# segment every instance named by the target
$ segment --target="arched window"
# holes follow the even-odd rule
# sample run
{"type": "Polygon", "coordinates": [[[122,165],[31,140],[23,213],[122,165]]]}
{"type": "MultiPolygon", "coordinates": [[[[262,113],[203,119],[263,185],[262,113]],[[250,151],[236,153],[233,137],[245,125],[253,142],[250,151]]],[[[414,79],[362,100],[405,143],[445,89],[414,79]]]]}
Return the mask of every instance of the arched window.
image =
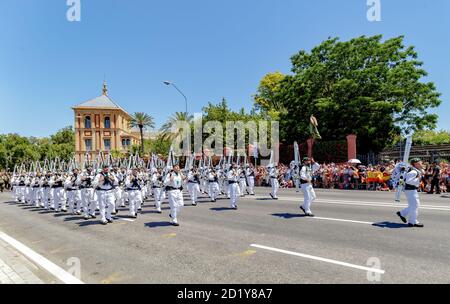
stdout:
{"type": "Polygon", "coordinates": [[[86,116],[84,121],[84,125],[86,129],[91,129],[91,118],[90,116],[86,116]]]}
{"type": "Polygon", "coordinates": [[[104,128],[109,129],[111,128],[110,117],[105,117],[104,120],[104,128]]]}

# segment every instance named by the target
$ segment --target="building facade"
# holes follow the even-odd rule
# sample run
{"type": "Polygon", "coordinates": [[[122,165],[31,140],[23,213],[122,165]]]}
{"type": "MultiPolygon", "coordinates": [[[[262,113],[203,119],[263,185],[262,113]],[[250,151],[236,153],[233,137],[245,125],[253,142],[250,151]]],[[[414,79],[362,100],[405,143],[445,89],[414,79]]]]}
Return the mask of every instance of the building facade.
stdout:
{"type": "Polygon", "coordinates": [[[75,155],[78,161],[82,161],[86,154],[89,154],[90,160],[95,159],[101,151],[104,155],[108,155],[113,151],[124,153],[128,152],[133,145],[140,144],[140,139],[138,134],[129,127],[131,116],[122,108],[109,97],[106,83],[104,83],[102,95],[73,107],[75,119],[74,127],[75,131],[75,155]]]}

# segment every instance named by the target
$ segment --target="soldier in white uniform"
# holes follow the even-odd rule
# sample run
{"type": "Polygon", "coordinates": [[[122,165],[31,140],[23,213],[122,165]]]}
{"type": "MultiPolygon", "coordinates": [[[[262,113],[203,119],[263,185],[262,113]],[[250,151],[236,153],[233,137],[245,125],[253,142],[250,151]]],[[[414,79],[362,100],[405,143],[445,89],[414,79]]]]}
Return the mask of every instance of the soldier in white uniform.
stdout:
{"type": "Polygon", "coordinates": [[[82,207],[84,215],[84,219],[87,220],[92,218],[96,218],[95,213],[96,208],[95,195],[94,189],[92,184],[95,177],[92,167],[89,166],[86,171],[82,173],[80,180],[80,187],[82,203],[82,207]]]}
{"type": "Polygon", "coordinates": [[[240,192],[240,196],[243,197],[245,196],[245,192],[249,193],[248,192],[247,187],[246,174],[245,169],[246,168],[242,167],[238,169],[239,175],[239,182],[240,192]]]}
{"type": "Polygon", "coordinates": [[[155,202],[155,206],[158,213],[162,213],[161,206],[162,203],[164,190],[163,189],[163,181],[162,170],[163,169],[159,168],[152,175],[152,180],[151,178],[152,185],[152,189],[155,202]]]}
{"type": "Polygon", "coordinates": [[[51,178],[51,174],[49,170],[47,173],[46,171],[44,177],[43,175],[40,181],[40,185],[42,189],[42,200],[44,209],[47,210],[50,208],[50,201],[52,189],[51,188],[49,182],[51,178]]]}
{"type": "Polygon", "coordinates": [[[404,191],[407,198],[408,203],[408,207],[396,213],[404,223],[408,223],[408,227],[417,227],[421,228],[425,226],[418,221],[418,213],[420,205],[419,195],[417,191],[420,185],[420,181],[423,174],[423,170],[422,163],[419,159],[412,159],[411,162],[412,167],[409,168],[406,174],[405,179],[405,187],[404,191]]]}
{"type": "Polygon", "coordinates": [[[278,200],[277,193],[279,188],[279,184],[278,179],[279,172],[275,165],[270,165],[269,168],[269,176],[272,189],[270,195],[272,198],[273,199],[278,200]]]}
{"type": "Polygon", "coordinates": [[[118,180],[113,173],[109,172],[109,166],[104,165],[101,173],[97,174],[94,180],[93,184],[96,188],[96,192],[98,197],[100,210],[101,220],[101,224],[105,225],[113,222],[112,215],[115,209],[115,188],[118,184],[118,180]]]}
{"type": "Polygon", "coordinates": [[[51,185],[52,192],[53,204],[52,208],[57,212],[67,212],[66,205],[66,194],[64,188],[64,183],[65,179],[61,171],[57,171],[51,178],[49,182],[50,187],[51,185]]]}
{"type": "Polygon", "coordinates": [[[125,180],[125,185],[129,200],[129,208],[130,214],[133,218],[137,218],[138,210],[142,203],[143,198],[142,193],[142,187],[143,181],[136,168],[132,170],[132,174],[127,176],[125,180]]]}
{"type": "Polygon", "coordinates": [[[171,224],[175,226],[179,226],[178,220],[178,216],[181,210],[182,206],[184,206],[183,196],[182,191],[182,183],[184,178],[182,174],[178,165],[175,165],[170,173],[165,177],[164,184],[168,193],[169,204],[171,211],[169,216],[171,217],[171,224]]]}
{"type": "Polygon", "coordinates": [[[33,203],[36,208],[40,207],[42,202],[42,191],[43,193],[40,183],[41,176],[42,177],[40,172],[37,172],[35,177],[32,180],[31,185],[33,193],[33,203]]]}
{"type": "Polygon", "coordinates": [[[255,176],[255,171],[253,166],[254,165],[250,163],[247,167],[245,172],[247,179],[249,194],[253,196],[256,194],[254,194],[255,176]]]}
{"type": "Polygon", "coordinates": [[[81,215],[81,192],[79,186],[81,182],[81,181],[78,169],[73,169],[72,171],[72,175],[67,177],[64,183],[65,188],[67,192],[67,199],[69,207],[69,212],[73,214],[74,215],[81,215]]]}
{"type": "Polygon", "coordinates": [[[239,174],[237,165],[233,162],[231,169],[228,171],[227,176],[229,190],[230,200],[230,207],[235,210],[237,210],[238,199],[240,195],[239,178],[239,174]]]}
{"type": "Polygon", "coordinates": [[[312,185],[312,176],[316,171],[320,169],[320,165],[315,162],[313,158],[304,157],[304,164],[300,171],[300,181],[301,187],[304,197],[304,203],[299,208],[306,214],[304,215],[312,217],[314,216],[311,211],[310,207],[312,202],[316,199],[316,195],[312,185]]]}
{"type": "Polygon", "coordinates": [[[193,168],[189,171],[188,176],[188,185],[187,183],[188,191],[189,193],[192,201],[192,205],[195,206],[197,205],[197,199],[200,192],[200,184],[201,180],[200,177],[200,173],[195,165],[193,168]]]}
{"type": "Polygon", "coordinates": [[[214,169],[211,169],[208,174],[208,192],[210,196],[212,202],[216,202],[216,200],[219,194],[219,179],[218,175],[214,169]]]}

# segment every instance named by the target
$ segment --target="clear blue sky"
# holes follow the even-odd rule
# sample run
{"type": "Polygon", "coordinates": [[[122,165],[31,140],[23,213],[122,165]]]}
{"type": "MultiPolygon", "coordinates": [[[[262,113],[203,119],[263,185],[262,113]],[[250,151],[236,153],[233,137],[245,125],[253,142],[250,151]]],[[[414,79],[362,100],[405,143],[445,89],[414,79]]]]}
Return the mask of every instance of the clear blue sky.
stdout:
{"type": "Polygon", "coordinates": [[[144,111],[154,116],[159,127],[172,112],[184,110],[184,99],[172,88],[162,85],[162,80],[171,80],[177,83],[189,98],[189,112],[198,111],[209,101],[216,102],[225,96],[234,110],[243,107],[250,109],[254,93],[260,80],[266,73],[276,71],[290,73],[290,57],[301,49],[308,50],[330,36],[346,40],[356,36],[382,34],[387,38],[405,34],[407,44],[415,45],[429,75],[428,80],[434,81],[442,95],[443,105],[437,110],[440,115],[439,128],[450,130],[450,0],[382,0],[382,21],[371,23],[366,20],[367,0],[215,0],[181,0],[163,1],[141,0],[82,0],[81,22],[69,23],[66,18],[66,0],[0,0],[0,133],[16,132],[28,136],[46,136],[73,123],[73,113],[70,107],[101,94],[101,86],[105,73],[109,85],[110,95],[129,112],[144,111]]]}

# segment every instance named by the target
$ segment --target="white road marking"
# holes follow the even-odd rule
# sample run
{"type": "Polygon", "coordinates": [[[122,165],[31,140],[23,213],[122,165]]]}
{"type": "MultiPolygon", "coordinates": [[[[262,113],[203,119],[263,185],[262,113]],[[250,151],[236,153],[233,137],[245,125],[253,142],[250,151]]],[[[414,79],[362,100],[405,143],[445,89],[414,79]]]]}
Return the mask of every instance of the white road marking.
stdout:
{"type": "MultiPolygon", "coordinates": [[[[320,199],[316,199],[313,203],[335,204],[340,205],[344,205],[367,206],[381,207],[398,208],[404,208],[408,206],[406,204],[392,203],[374,202],[352,201],[332,200],[320,199]]],[[[419,209],[427,210],[450,211],[450,206],[426,205],[421,205],[419,209]]],[[[301,195],[300,197],[291,197],[293,198],[285,197],[279,197],[279,200],[285,201],[298,202],[302,199],[301,195]]]]}
{"type": "Polygon", "coordinates": [[[384,274],[385,272],[384,270],[380,269],[367,267],[348,263],[335,260],[310,255],[281,249],[255,244],[251,244],[250,246],[253,247],[281,253],[305,258],[324,262],[343,266],[357,269],[362,270],[369,272],[384,274]]]}
{"type": "Polygon", "coordinates": [[[23,244],[11,237],[4,233],[0,231],[0,239],[7,243],[13,247],[27,257],[32,261],[41,267],[64,283],[67,284],[84,284],[83,282],[74,276],[55,264],[44,257],[23,244]]]}
{"type": "Polygon", "coordinates": [[[125,218],[117,217],[113,217],[113,219],[118,220],[126,221],[130,222],[134,222],[135,220],[125,218]]]}
{"type": "Polygon", "coordinates": [[[354,220],[340,219],[335,218],[317,217],[307,217],[311,219],[326,220],[332,221],[345,222],[361,224],[366,224],[371,225],[375,224],[373,222],[359,221],[354,220]]]}

